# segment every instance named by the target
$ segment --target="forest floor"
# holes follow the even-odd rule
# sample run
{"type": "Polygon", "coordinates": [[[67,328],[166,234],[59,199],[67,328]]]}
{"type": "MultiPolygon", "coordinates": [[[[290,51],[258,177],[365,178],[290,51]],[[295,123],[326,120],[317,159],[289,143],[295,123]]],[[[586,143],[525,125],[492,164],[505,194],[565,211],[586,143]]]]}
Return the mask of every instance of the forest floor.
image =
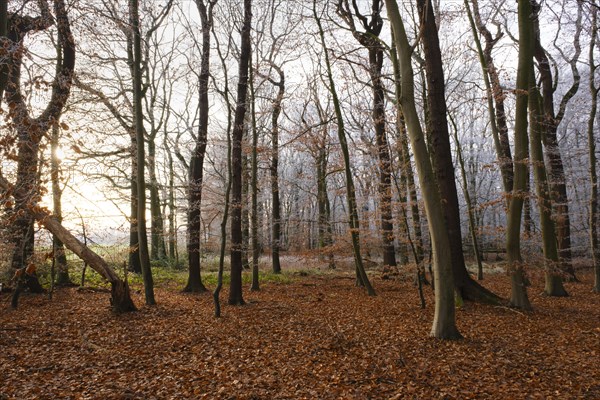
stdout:
{"type": "MultiPolygon", "coordinates": [[[[286,283],[264,283],[260,292],[245,291],[246,307],[224,306],[222,319],[214,319],[212,296],[182,294],[176,285],[162,285],[156,290],[157,306],[145,307],[139,286],[134,289],[134,299],[140,311],[118,316],[109,311],[109,292],[60,288],[50,301],[46,295],[24,295],[17,310],[9,310],[9,294],[0,294],[0,399],[415,399],[526,399],[600,398],[600,295],[591,293],[591,273],[581,273],[582,283],[566,283],[570,298],[543,297],[540,278],[528,290],[535,309],[531,314],[503,307],[467,303],[457,312],[458,326],[465,339],[457,341],[442,341],[428,338],[433,316],[432,288],[426,287],[427,308],[421,309],[417,290],[410,275],[385,275],[373,270],[371,276],[378,295],[372,298],[355,286],[350,273],[341,271],[332,273],[292,274],[286,283]]],[[[509,277],[498,273],[483,280],[485,286],[507,298],[510,291],[509,277]]],[[[221,298],[226,302],[226,289],[221,298]]]]}

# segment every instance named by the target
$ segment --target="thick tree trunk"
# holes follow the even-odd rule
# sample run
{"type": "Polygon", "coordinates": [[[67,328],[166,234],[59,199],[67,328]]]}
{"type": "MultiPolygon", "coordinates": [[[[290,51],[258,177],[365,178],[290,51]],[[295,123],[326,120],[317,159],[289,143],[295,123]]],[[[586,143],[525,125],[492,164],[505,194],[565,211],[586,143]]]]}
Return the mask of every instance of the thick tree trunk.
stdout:
{"type": "Polygon", "coordinates": [[[135,132],[131,132],[131,176],[130,183],[131,187],[130,192],[129,243],[129,260],[128,267],[129,271],[140,274],[142,272],[139,253],[139,248],[138,225],[137,221],[138,215],[138,205],[137,201],[138,197],[137,178],[137,172],[135,159],[137,146],[137,140],[135,137],[135,132]]]}
{"type": "Polygon", "coordinates": [[[190,164],[189,175],[188,210],[187,242],[188,262],[188,281],[183,291],[196,293],[208,291],[202,282],[200,261],[201,225],[201,208],[203,177],[203,169],[207,143],[209,115],[209,103],[208,90],[210,75],[210,38],[213,21],[212,12],[214,3],[209,2],[208,7],[203,0],[195,1],[200,16],[202,28],[202,46],[201,67],[199,79],[199,124],[197,137],[190,164]]]}
{"type": "MultiPolygon", "coordinates": [[[[15,246],[12,259],[12,267],[19,269],[26,266],[34,250],[34,219],[27,210],[40,199],[38,174],[40,141],[59,117],[70,93],[75,63],[75,44],[71,33],[69,20],[63,0],[55,0],[54,5],[58,35],[59,53],[52,88],[51,97],[46,107],[37,118],[32,118],[27,104],[21,91],[21,74],[22,60],[27,51],[11,51],[5,58],[5,66],[7,73],[5,90],[7,103],[11,105],[9,114],[17,134],[17,150],[18,154],[17,173],[15,187],[19,189],[14,195],[15,203],[13,213],[12,233],[15,246]]],[[[40,16],[35,17],[11,15],[7,20],[6,32],[9,36],[4,48],[22,46],[27,33],[49,29],[55,21],[46,2],[39,2],[40,16]]],[[[36,292],[44,291],[35,276],[27,281],[30,290],[36,292]]]]}
{"type": "Polygon", "coordinates": [[[458,293],[464,299],[484,302],[499,303],[501,299],[481,286],[470,277],[466,268],[462,248],[462,239],[460,215],[452,155],[450,146],[445,95],[445,88],[443,68],[436,23],[431,0],[418,0],[417,2],[422,28],[422,38],[425,57],[425,66],[427,85],[427,129],[430,139],[433,163],[443,203],[444,216],[449,237],[454,283],[458,293]]]}
{"type": "Polygon", "coordinates": [[[438,190],[438,184],[431,163],[425,142],[425,138],[420,123],[414,100],[414,81],[411,57],[412,50],[407,38],[403,23],[395,0],[385,0],[394,35],[395,44],[399,57],[402,95],[397,94],[407,125],[423,194],[432,243],[435,269],[435,310],[431,333],[433,337],[441,339],[455,339],[462,338],[456,326],[455,318],[454,287],[449,238],[442,211],[442,199],[438,190]]]}

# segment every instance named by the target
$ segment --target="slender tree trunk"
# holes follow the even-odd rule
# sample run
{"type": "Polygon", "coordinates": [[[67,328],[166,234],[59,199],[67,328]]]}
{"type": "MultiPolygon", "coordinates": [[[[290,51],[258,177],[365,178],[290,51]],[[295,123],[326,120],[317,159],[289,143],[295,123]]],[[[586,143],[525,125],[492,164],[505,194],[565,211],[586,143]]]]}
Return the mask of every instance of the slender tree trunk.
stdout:
{"type": "MultiPolygon", "coordinates": [[[[556,117],[554,109],[554,84],[548,58],[544,49],[541,44],[538,14],[539,7],[534,0],[534,55],[537,62],[537,68],[540,74],[542,86],[543,111],[544,115],[543,124],[539,124],[543,130],[542,135],[548,161],[548,175],[557,236],[560,265],[561,269],[569,275],[572,280],[577,280],[572,264],[569,203],[567,191],[565,171],[558,143],[557,130],[564,114],[564,110],[556,117]]],[[[576,54],[572,62],[573,70],[573,84],[561,102],[561,107],[565,109],[568,102],[578,91],[580,79],[576,64],[578,58],[581,51],[579,40],[581,29],[581,4],[579,4],[577,31],[575,35],[575,48],[576,54]]]]}
{"type": "Polygon", "coordinates": [[[136,151],[136,159],[137,189],[138,193],[137,200],[137,221],[138,243],[141,268],[144,283],[145,299],[147,305],[155,305],[153,281],[148,248],[146,225],[145,155],[145,149],[144,132],[142,108],[142,82],[141,59],[141,37],[140,37],[138,0],[129,0],[129,5],[131,32],[133,44],[133,55],[132,59],[134,112],[135,130],[137,146],[136,151]]]}
{"type": "Polygon", "coordinates": [[[282,68],[272,66],[279,73],[279,81],[274,83],[278,90],[277,95],[273,103],[273,108],[271,117],[272,127],[272,154],[270,170],[271,176],[272,208],[273,227],[272,248],[272,269],[274,273],[281,273],[280,255],[281,233],[281,210],[279,186],[279,170],[278,166],[279,162],[279,125],[278,121],[281,110],[281,105],[283,98],[285,87],[285,77],[282,68]]]}
{"type": "Polygon", "coordinates": [[[237,97],[232,136],[232,188],[231,211],[231,270],[230,289],[228,303],[232,305],[245,305],[242,294],[242,254],[243,250],[242,229],[242,145],[244,130],[244,123],[247,107],[247,97],[249,66],[251,54],[251,42],[252,0],[244,0],[244,18],[241,33],[241,43],[239,65],[239,75],[237,97]]]}
{"type": "Polygon", "coordinates": [[[495,66],[492,54],[493,47],[500,40],[503,35],[500,30],[495,38],[486,27],[481,18],[479,11],[478,0],[472,0],[473,6],[473,13],[472,13],[467,0],[465,0],[465,6],[478,52],[479,58],[482,68],[484,81],[487,93],[488,109],[490,116],[490,123],[496,151],[498,157],[504,190],[508,194],[512,191],[514,176],[506,115],[504,103],[505,95],[500,83],[500,79],[498,71],[495,66]],[[486,44],[483,50],[475,26],[475,21],[477,24],[477,29],[485,39],[486,44]]]}
{"type": "MultiPolygon", "coordinates": [[[[62,190],[60,186],[60,160],[57,153],[59,148],[59,126],[57,122],[52,126],[51,137],[51,177],[53,204],[53,212],[54,216],[59,223],[62,223],[62,190]]],[[[57,237],[53,235],[53,255],[57,271],[56,284],[60,286],[68,285],[72,284],[69,273],[65,250],[63,243],[57,237]]]]}
{"type": "MultiPolygon", "coordinates": [[[[243,269],[247,270],[250,269],[249,253],[250,251],[250,214],[249,205],[251,208],[249,192],[251,177],[251,167],[248,155],[243,151],[242,160],[242,239],[243,244],[242,261],[243,269]]],[[[250,131],[249,127],[245,127],[246,131],[245,134],[244,143],[241,147],[246,147],[248,142],[250,131]]]]}
{"type": "Polygon", "coordinates": [[[251,100],[252,139],[251,172],[251,224],[252,256],[252,278],[251,291],[260,291],[259,272],[259,260],[260,252],[258,236],[259,207],[258,206],[258,131],[256,117],[256,109],[254,83],[254,70],[251,66],[249,72],[250,74],[249,85],[251,100]]]}
{"type": "Polygon", "coordinates": [[[139,246],[138,225],[137,221],[138,215],[138,196],[137,177],[136,158],[137,140],[135,136],[135,132],[134,130],[130,133],[131,137],[131,176],[130,183],[131,187],[130,194],[130,216],[129,221],[130,225],[129,232],[129,260],[128,267],[129,271],[140,274],[142,272],[139,253],[139,246]]]}
{"type": "Polygon", "coordinates": [[[175,175],[173,157],[169,148],[167,139],[169,130],[165,129],[164,138],[164,146],[167,150],[168,180],[168,199],[167,203],[168,209],[168,233],[167,238],[168,256],[171,261],[175,260],[177,263],[176,257],[177,235],[175,223],[177,211],[175,204],[175,186],[174,188],[175,175]]]}
{"type": "Polygon", "coordinates": [[[327,87],[332,97],[336,116],[338,139],[339,139],[344,161],[346,184],[346,190],[348,206],[349,222],[357,280],[358,283],[366,288],[369,295],[373,296],[376,294],[369,280],[363,264],[360,248],[360,234],[359,219],[356,200],[355,188],[350,165],[350,159],[343,117],[334,81],[323,29],[320,18],[317,13],[316,4],[316,0],[313,0],[313,15],[318,26],[320,39],[324,54],[326,68],[329,87],[327,87]]]}
{"type": "Polygon", "coordinates": [[[590,69],[589,86],[591,97],[591,105],[588,120],[587,132],[588,136],[589,154],[590,182],[591,187],[590,204],[590,215],[589,219],[590,225],[590,240],[595,279],[593,291],[600,294],[600,252],[598,244],[598,234],[597,230],[598,218],[598,182],[597,171],[596,146],[594,130],[594,124],[597,113],[598,96],[600,91],[600,88],[595,86],[595,78],[597,67],[594,58],[594,51],[596,44],[598,32],[598,10],[596,7],[596,1],[592,0],[591,6],[592,12],[592,17],[591,36],[589,52],[589,61],[590,69]]]}
{"type": "Polygon", "coordinates": [[[406,120],[423,194],[431,238],[434,258],[435,304],[435,310],[431,333],[433,337],[441,339],[456,339],[461,338],[455,322],[454,287],[452,265],[450,249],[450,243],[442,209],[442,200],[438,188],[438,184],[431,164],[419,118],[414,101],[414,79],[411,58],[412,49],[409,43],[399,11],[395,0],[385,0],[394,36],[394,40],[399,58],[402,96],[399,96],[403,114],[406,120]]]}
{"type": "Polygon", "coordinates": [[[528,100],[529,78],[530,71],[533,66],[533,44],[532,15],[533,9],[529,0],[518,0],[519,39],[519,54],[517,76],[515,121],[514,140],[514,184],[511,196],[508,216],[506,245],[509,271],[511,276],[511,305],[520,309],[531,310],[531,305],[527,294],[526,279],[521,256],[520,239],[521,220],[523,205],[523,199],[526,194],[527,167],[526,163],[528,152],[528,123],[527,119],[528,111],[528,100]]]}
{"type": "Polygon", "coordinates": [[[458,128],[452,117],[450,117],[454,130],[453,130],[455,142],[458,162],[461,172],[461,176],[463,187],[463,193],[464,195],[468,213],[469,231],[470,231],[473,248],[478,268],[478,280],[483,280],[483,267],[479,247],[479,243],[477,235],[477,229],[473,207],[469,191],[469,187],[467,181],[467,175],[461,147],[458,136],[458,128]]]}
{"type": "Polygon", "coordinates": [[[150,229],[151,235],[151,260],[160,260],[165,258],[166,254],[164,237],[165,237],[163,216],[162,213],[158,179],[156,175],[156,153],[155,138],[151,136],[148,140],[148,167],[150,183],[149,187],[150,193],[150,205],[151,225],[150,229]]]}
{"type": "Polygon", "coordinates": [[[540,104],[542,100],[535,84],[535,75],[532,67],[530,78],[529,100],[530,124],[530,155],[533,166],[540,216],[540,221],[542,236],[542,243],[545,267],[545,287],[544,291],[546,295],[563,297],[568,295],[563,285],[559,267],[559,254],[557,246],[557,237],[553,220],[552,219],[552,204],[550,198],[548,183],[544,161],[542,146],[542,114],[540,104]]]}
{"type": "Polygon", "coordinates": [[[378,168],[379,176],[378,191],[380,204],[381,232],[384,265],[397,266],[394,242],[394,232],[391,199],[391,167],[390,154],[387,141],[386,128],[384,88],[382,81],[382,74],[384,55],[384,50],[379,38],[383,25],[383,20],[381,16],[382,0],[371,0],[371,14],[367,16],[360,13],[354,2],[352,11],[347,0],[338,0],[337,11],[346,22],[358,42],[368,50],[369,66],[369,72],[373,98],[373,104],[371,113],[375,134],[379,164],[378,168]],[[362,26],[365,32],[358,31],[356,19],[362,26]]]}

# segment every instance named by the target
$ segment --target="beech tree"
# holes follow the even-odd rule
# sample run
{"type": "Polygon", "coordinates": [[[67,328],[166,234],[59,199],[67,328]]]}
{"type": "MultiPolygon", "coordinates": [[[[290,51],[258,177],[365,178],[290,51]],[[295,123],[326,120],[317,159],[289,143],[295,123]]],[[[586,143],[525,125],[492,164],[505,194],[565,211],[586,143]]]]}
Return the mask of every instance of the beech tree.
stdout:
{"type": "Polygon", "coordinates": [[[358,42],[368,50],[369,60],[368,70],[373,94],[372,117],[375,134],[379,164],[379,182],[378,189],[380,204],[381,226],[381,235],[383,246],[383,265],[396,266],[396,261],[394,241],[394,231],[392,209],[391,178],[391,162],[386,127],[385,104],[384,88],[382,78],[382,73],[384,57],[384,46],[379,38],[384,24],[381,14],[384,2],[380,0],[371,0],[370,5],[370,14],[362,13],[356,0],[352,0],[352,7],[347,0],[338,0],[337,5],[337,11],[343,19],[358,42]]]}
{"type": "MultiPolygon", "coordinates": [[[[7,74],[7,82],[5,90],[6,102],[16,134],[16,179],[14,185],[20,189],[14,196],[15,203],[8,217],[12,219],[12,238],[15,244],[12,260],[12,268],[17,269],[24,268],[30,261],[34,248],[34,217],[27,211],[29,206],[38,201],[41,194],[38,176],[38,168],[40,161],[40,143],[51,127],[57,122],[69,96],[75,63],[75,43],[71,33],[71,28],[64,1],[58,0],[54,2],[54,18],[51,13],[47,1],[37,1],[40,15],[35,17],[12,13],[8,14],[7,29],[9,43],[16,50],[9,52],[6,64],[7,74]],[[23,48],[26,36],[49,28],[56,23],[61,50],[52,84],[52,92],[46,108],[36,117],[32,117],[27,104],[27,96],[22,92],[21,79],[24,51],[18,50],[23,48]]],[[[36,278],[28,280],[29,290],[39,293],[42,289],[36,278]]]]}
{"type": "Polygon", "coordinates": [[[442,200],[438,187],[438,179],[435,174],[425,142],[425,138],[416,108],[414,98],[414,73],[411,63],[413,48],[408,41],[403,21],[400,15],[396,0],[386,0],[386,5],[394,36],[394,44],[397,48],[401,78],[401,86],[402,94],[399,98],[402,112],[405,117],[423,194],[432,244],[434,269],[435,293],[435,313],[431,332],[431,336],[442,339],[457,339],[461,337],[455,322],[454,288],[452,262],[450,254],[450,244],[444,216],[442,212],[442,200]]]}
{"type": "Polygon", "coordinates": [[[336,117],[338,138],[343,156],[345,177],[345,185],[348,209],[348,220],[350,231],[355,267],[357,284],[365,287],[370,296],[374,296],[376,293],[370,282],[364,267],[360,247],[360,230],[355,188],[352,174],[350,166],[350,158],[344,125],[344,121],[339,100],[337,93],[327,46],[326,45],[324,32],[321,21],[321,17],[317,11],[316,0],[314,0],[312,5],[313,16],[317,24],[319,36],[324,55],[327,78],[328,89],[330,93],[334,108],[336,117]]]}
{"type": "Polygon", "coordinates": [[[210,63],[211,31],[213,23],[213,11],[216,1],[195,0],[200,17],[202,32],[202,41],[200,71],[198,83],[199,103],[199,122],[197,135],[189,169],[189,185],[187,239],[188,263],[189,274],[187,284],[183,291],[192,292],[202,292],[206,291],[201,279],[200,266],[200,237],[201,223],[200,219],[201,207],[203,178],[204,160],[207,144],[209,116],[209,101],[208,92],[210,73],[210,63]]]}
{"type": "Polygon", "coordinates": [[[526,287],[527,282],[523,265],[520,243],[521,222],[524,197],[526,193],[526,182],[528,175],[526,161],[528,154],[528,95],[531,69],[533,68],[533,23],[531,18],[533,10],[530,0],[519,0],[518,7],[519,45],[517,78],[514,141],[514,182],[510,200],[507,225],[506,244],[508,263],[511,279],[511,306],[527,310],[531,309],[526,287]]]}

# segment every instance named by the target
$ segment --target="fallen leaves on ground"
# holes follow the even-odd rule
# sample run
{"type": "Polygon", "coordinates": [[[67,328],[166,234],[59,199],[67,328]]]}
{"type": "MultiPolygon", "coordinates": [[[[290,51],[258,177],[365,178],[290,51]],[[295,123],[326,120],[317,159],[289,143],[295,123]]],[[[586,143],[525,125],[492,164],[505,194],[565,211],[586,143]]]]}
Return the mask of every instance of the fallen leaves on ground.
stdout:
{"type": "MultiPolygon", "coordinates": [[[[157,307],[144,307],[140,291],[133,295],[141,311],[119,316],[109,313],[107,293],[61,288],[50,301],[46,296],[23,296],[19,310],[9,311],[7,294],[0,297],[0,399],[406,399],[532,398],[537,399],[600,398],[600,295],[591,293],[591,276],[585,275],[581,283],[567,283],[570,298],[551,298],[540,295],[543,287],[535,286],[528,290],[536,311],[524,313],[507,308],[467,303],[457,314],[458,326],[465,339],[453,342],[428,338],[433,312],[431,288],[426,288],[428,307],[420,310],[417,291],[410,280],[373,279],[379,296],[369,298],[347,275],[304,276],[288,284],[268,284],[259,292],[245,291],[246,307],[224,306],[222,319],[214,319],[211,295],[185,295],[173,287],[156,289],[157,307]]],[[[504,274],[485,279],[485,286],[508,298],[509,280],[504,274]]]]}

